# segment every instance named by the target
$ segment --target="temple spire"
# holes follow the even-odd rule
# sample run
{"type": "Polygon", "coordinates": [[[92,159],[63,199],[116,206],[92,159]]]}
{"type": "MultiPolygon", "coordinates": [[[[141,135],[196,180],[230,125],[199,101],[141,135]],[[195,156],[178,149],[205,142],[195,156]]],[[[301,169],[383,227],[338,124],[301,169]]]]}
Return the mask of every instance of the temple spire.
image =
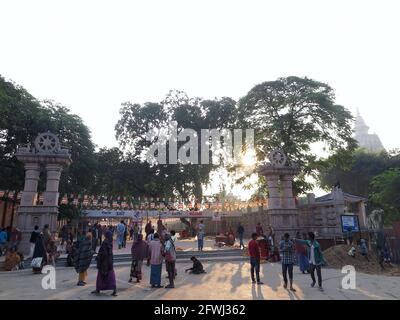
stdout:
{"type": "Polygon", "coordinates": [[[368,134],[369,126],[365,122],[358,109],[358,107],[356,113],[355,128],[354,126],[355,137],[354,137],[357,141],[360,147],[367,149],[369,151],[377,152],[385,150],[377,134],[368,134]]]}

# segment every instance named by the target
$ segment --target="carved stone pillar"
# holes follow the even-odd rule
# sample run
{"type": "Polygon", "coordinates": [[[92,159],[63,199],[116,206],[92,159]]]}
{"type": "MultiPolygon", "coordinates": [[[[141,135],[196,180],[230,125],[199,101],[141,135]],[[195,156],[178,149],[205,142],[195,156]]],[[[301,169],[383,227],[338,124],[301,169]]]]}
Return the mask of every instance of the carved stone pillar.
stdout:
{"type": "Polygon", "coordinates": [[[32,206],[36,204],[37,191],[39,178],[40,174],[40,163],[25,163],[25,183],[23,193],[22,193],[20,206],[32,206]]]}
{"type": "Polygon", "coordinates": [[[292,183],[293,179],[293,175],[284,175],[281,177],[282,189],[283,189],[282,194],[282,207],[285,208],[289,209],[293,209],[296,207],[295,204],[295,200],[293,196],[292,183]]]}
{"type": "Polygon", "coordinates": [[[278,185],[279,181],[279,176],[277,175],[270,175],[266,176],[268,188],[269,195],[268,199],[269,207],[270,209],[281,208],[281,199],[279,193],[278,185]]]}
{"type": "Polygon", "coordinates": [[[58,193],[59,187],[59,183],[61,175],[62,170],[62,166],[59,164],[47,164],[45,168],[47,173],[46,190],[44,193],[44,200],[43,205],[46,206],[57,206],[58,204],[59,192],[58,193]]]}

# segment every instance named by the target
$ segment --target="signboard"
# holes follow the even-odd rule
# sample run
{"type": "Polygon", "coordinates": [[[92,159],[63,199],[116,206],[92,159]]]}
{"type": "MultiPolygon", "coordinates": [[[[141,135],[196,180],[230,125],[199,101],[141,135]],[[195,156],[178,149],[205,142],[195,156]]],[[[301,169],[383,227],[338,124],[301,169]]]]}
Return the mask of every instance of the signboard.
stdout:
{"type": "Polygon", "coordinates": [[[122,218],[131,219],[156,218],[160,217],[161,219],[166,218],[179,218],[183,217],[187,218],[196,217],[207,218],[211,218],[216,221],[220,221],[222,216],[231,216],[233,217],[242,216],[243,213],[239,210],[226,212],[202,211],[182,211],[178,210],[174,211],[140,210],[82,210],[82,217],[93,218],[116,218],[114,219],[122,218]],[[220,220],[215,220],[214,219],[218,219],[220,220]]]}
{"type": "Polygon", "coordinates": [[[349,231],[351,229],[352,232],[358,232],[360,231],[359,226],[358,216],[356,215],[341,215],[341,222],[343,234],[349,231]]]}

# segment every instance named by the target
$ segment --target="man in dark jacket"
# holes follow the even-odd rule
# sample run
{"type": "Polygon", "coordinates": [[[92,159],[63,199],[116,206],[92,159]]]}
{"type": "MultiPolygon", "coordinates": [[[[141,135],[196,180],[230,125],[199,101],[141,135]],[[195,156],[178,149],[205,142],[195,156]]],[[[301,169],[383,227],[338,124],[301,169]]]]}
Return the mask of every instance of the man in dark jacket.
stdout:
{"type": "Polygon", "coordinates": [[[79,279],[77,285],[79,286],[83,286],[87,283],[85,282],[87,275],[87,269],[89,268],[94,252],[92,249],[92,233],[87,233],[85,238],[79,242],[79,246],[77,251],[74,257],[74,266],[76,271],[79,275],[79,279]]]}

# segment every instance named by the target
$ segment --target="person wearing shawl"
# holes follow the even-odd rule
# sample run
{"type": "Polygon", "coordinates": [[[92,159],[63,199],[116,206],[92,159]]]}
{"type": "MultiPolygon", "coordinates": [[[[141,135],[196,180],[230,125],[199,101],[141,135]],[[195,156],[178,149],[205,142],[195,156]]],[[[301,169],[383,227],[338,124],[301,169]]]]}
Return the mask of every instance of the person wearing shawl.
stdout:
{"type": "Polygon", "coordinates": [[[130,274],[129,282],[132,282],[132,279],[134,278],[138,279],[136,281],[138,284],[142,278],[142,271],[143,259],[147,259],[149,250],[147,242],[143,240],[143,235],[139,234],[136,241],[132,244],[131,252],[132,256],[132,262],[130,274]]]}
{"type": "Polygon", "coordinates": [[[152,288],[161,288],[161,277],[163,257],[164,252],[162,243],[160,241],[159,236],[156,232],[154,235],[154,239],[150,242],[149,247],[149,251],[151,268],[150,283],[152,288]]]}
{"type": "Polygon", "coordinates": [[[79,246],[75,253],[73,257],[74,261],[74,266],[76,271],[79,275],[77,286],[83,286],[87,283],[85,282],[87,275],[87,269],[89,268],[94,252],[92,244],[92,234],[87,232],[86,238],[79,242],[79,246]]]}
{"type": "Polygon", "coordinates": [[[32,265],[33,273],[38,274],[40,274],[44,265],[47,264],[47,253],[44,241],[44,238],[43,233],[40,233],[37,238],[36,241],[34,250],[32,258],[32,263],[35,261],[41,262],[34,265],[32,265]]]}
{"type": "Polygon", "coordinates": [[[102,244],[98,252],[97,257],[97,266],[98,272],[96,282],[96,290],[91,292],[95,294],[99,294],[103,290],[113,290],[112,295],[117,297],[116,282],[115,273],[113,267],[113,239],[111,231],[107,231],[105,235],[105,239],[102,244]]]}

